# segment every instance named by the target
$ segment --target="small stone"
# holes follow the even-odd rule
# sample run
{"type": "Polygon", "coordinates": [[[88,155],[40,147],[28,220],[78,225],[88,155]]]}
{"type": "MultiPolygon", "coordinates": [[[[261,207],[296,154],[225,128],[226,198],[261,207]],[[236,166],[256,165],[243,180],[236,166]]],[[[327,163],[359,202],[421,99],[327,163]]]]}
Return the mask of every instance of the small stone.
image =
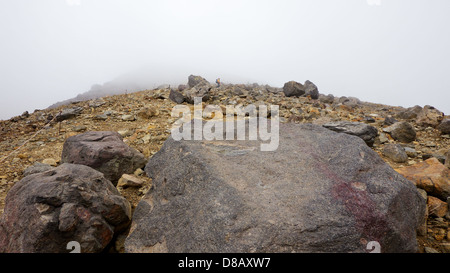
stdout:
{"type": "Polygon", "coordinates": [[[145,108],[144,108],[137,113],[137,116],[142,119],[149,119],[151,118],[159,115],[159,111],[158,110],[154,108],[147,107],[145,108]]]}
{"type": "Polygon", "coordinates": [[[145,173],[144,172],[141,168],[138,168],[134,173],[135,176],[140,176],[145,173]]]}
{"type": "Polygon", "coordinates": [[[397,144],[386,144],[383,150],[383,154],[387,157],[395,162],[399,163],[403,163],[407,162],[408,158],[408,156],[405,151],[405,150],[401,145],[397,144]]]}
{"type": "Polygon", "coordinates": [[[58,164],[56,160],[52,158],[49,158],[45,159],[41,162],[44,164],[50,165],[51,166],[56,167],[58,164]]]}
{"type": "Polygon", "coordinates": [[[108,116],[105,114],[99,114],[101,115],[97,115],[92,119],[97,120],[107,120],[108,116]]]}
{"type": "Polygon", "coordinates": [[[379,140],[381,144],[388,143],[389,141],[389,140],[385,133],[380,133],[379,138],[379,140]]]}
{"type": "Polygon", "coordinates": [[[87,130],[87,127],[83,125],[78,125],[80,126],[75,126],[73,129],[74,132],[81,132],[87,130]]]}
{"type": "Polygon", "coordinates": [[[440,253],[440,252],[433,248],[429,247],[425,247],[425,249],[424,247],[425,253],[440,253]]]}
{"type": "Polygon", "coordinates": [[[144,182],[143,180],[132,175],[125,174],[124,173],[120,179],[119,178],[118,186],[121,187],[142,187],[142,186],[144,182]]]}
{"type": "Polygon", "coordinates": [[[404,147],[404,149],[406,153],[409,157],[415,158],[417,155],[417,151],[415,149],[408,147],[404,147]]]}
{"type": "Polygon", "coordinates": [[[438,241],[442,241],[446,236],[447,235],[445,230],[443,229],[438,229],[438,231],[435,235],[434,233],[434,238],[438,241]]]}
{"type": "Polygon", "coordinates": [[[428,201],[427,203],[429,211],[430,216],[439,217],[443,217],[447,214],[448,210],[448,205],[447,203],[442,201],[439,199],[432,196],[428,196],[428,201]]]}
{"type": "Polygon", "coordinates": [[[145,135],[142,139],[144,143],[144,144],[148,144],[150,141],[152,137],[149,133],[148,135],[145,135]]]}
{"type": "Polygon", "coordinates": [[[124,115],[120,117],[122,118],[121,119],[124,121],[135,121],[135,116],[133,115],[124,115]]]}
{"type": "Polygon", "coordinates": [[[132,135],[133,133],[133,131],[129,130],[121,130],[117,132],[123,137],[127,137],[132,135]]]}

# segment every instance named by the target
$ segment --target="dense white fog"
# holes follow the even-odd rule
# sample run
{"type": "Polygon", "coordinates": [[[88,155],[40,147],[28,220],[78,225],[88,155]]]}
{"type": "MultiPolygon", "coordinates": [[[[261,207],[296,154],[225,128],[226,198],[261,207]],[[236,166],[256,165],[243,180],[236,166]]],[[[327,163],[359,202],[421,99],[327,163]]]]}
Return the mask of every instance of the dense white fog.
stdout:
{"type": "Polygon", "coordinates": [[[153,88],[165,83],[185,82],[190,74],[201,75],[212,82],[219,76],[223,82],[267,84],[278,87],[291,80],[302,82],[309,79],[318,86],[321,93],[357,97],[362,100],[406,107],[417,105],[432,105],[448,114],[450,110],[450,37],[448,30],[450,23],[450,0],[282,0],[276,1],[254,0],[16,0],[0,0],[0,119],[7,119],[22,112],[45,108],[56,102],[71,98],[91,89],[92,85],[124,81],[122,88],[132,87],[153,88]]]}

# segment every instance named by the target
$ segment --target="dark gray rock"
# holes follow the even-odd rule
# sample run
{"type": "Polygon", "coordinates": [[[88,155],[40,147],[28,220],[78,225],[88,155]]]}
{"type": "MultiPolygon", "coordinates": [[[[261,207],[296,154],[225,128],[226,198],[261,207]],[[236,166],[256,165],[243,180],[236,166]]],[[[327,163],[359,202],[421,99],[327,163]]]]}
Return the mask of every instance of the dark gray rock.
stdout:
{"type": "Polygon", "coordinates": [[[124,143],[121,135],[116,132],[102,131],[96,132],[94,131],[81,134],[68,138],[64,144],[62,154],[61,163],[67,163],[80,164],[89,166],[103,173],[115,186],[123,174],[128,174],[133,173],[136,169],[144,167],[147,161],[144,156],[140,152],[124,143]]]}
{"type": "Polygon", "coordinates": [[[408,143],[414,141],[416,138],[416,132],[413,126],[409,123],[404,121],[405,122],[398,122],[388,127],[383,129],[384,132],[388,133],[396,140],[404,143],[408,143]]]}
{"type": "Polygon", "coordinates": [[[369,146],[373,146],[375,139],[378,135],[378,130],[374,127],[363,123],[355,122],[339,121],[325,124],[322,126],[333,131],[347,134],[357,136],[364,140],[369,146]]]}
{"type": "Polygon", "coordinates": [[[392,117],[386,117],[383,123],[383,125],[388,126],[392,125],[398,122],[399,121],[392,117]]]}
{"type": "Polygon", "coordinates": [[[440,124],[444,117],[444,114],[434,107],[433,106],[426,105],[423,109],[417,116],[414,120],[417,125],[424,128],[431,127],[435,128],[440,124]]]}
{"type": "Polygon", "coordinates": [[[319,92],[317,86],[313,83],[311,81],[307,80],[304,85],[305,92],[305,96],[310,96],[312,100],[313,99],[318,99],[319,97],[319,92]]]}
{"type": "Polygon", "coordinates": [[[404,148],[399,144],[386,144],[383,149],[383,154],[387,157],[395,162],[400,163],[402,163],[407,162],[408,158],[408,156],[404,148]]]}
{"type": "Polygon", "coordinates": [[[339,98],[338,103],[340,103],[344,105],[348,106],[352,108],[354,108],[361,104],[361,102],[358,98],[352,97],[346,97],[344,96],[339,98]]]}
{"type": "Polygon", "coordinates": [[[333,103],[335,98],[334,95],[330,94],[327,95],[319,94],[319,99],[322,103],[331,104],[333,103]]]}
{"type": "Polygon", "coordinates": [[[198,97],[202,98],[202,101],[206,101],[210,99],[211,95],[210,90],[211,92],[212,87],[210,86],[197,86],[192,88],[191,88],[184,91],[184,97],[186,102],[192,104],[194,104],[194,101],[196,97],[198,97]]]}
{"type": "Polygon", "coordinates": [[[169,99],[178,104],[184,103],[185,99],[184,95],[180,92],[176,90],[171,89],[169,96],[169,99]]]}
{"type": "Polygon", "coordinates": [[[50,166],[50,165],[38,162],[36,162],[31,166],[25,169],[23,174],[24,176],[25,177],[33,174],[40,173],[50,170],[54,169],[54,167],[50,166]]]}
{"type": "Polygon", "coordinates": [[[422,160],[424,160],[424,161],[431,158],[436,158],[440,163],[445,164],[446,159],[445,155],[435,154],[430,154],[426,153],[428,154],[423,154],[422,156],[422,160]]]}
{"type": "Polygon", "coordinates": [[[450,119],[445,119],[438,125],[437,129],[443,134],[450,134],[450,119]]]}
{"type": "Polygon", "coordinates": [[[83,165],[64,164],[54,169],[41,173],[30,175],[15,184],[8,193],[5,202],[5,209],[0,219],[0,253],[67,253],[71,250],[66,249],[68,242],[73,241],[80,243],[82,253],[101,252],[111,241],[114,235],[124,230],[129,224],[131,217],[131,207],[127,200],[121,196],[115,187],[101,173],[83,165]]]}
{"type": "Polygon", "coordinates": [[[59,113],[57,114],[55,119],[57,122],[61,122],[61,121],[77,117],[78,116],[82,113],[83,109],[82,107],[73,107],[75,108],[70,108],[62,110],[61,113],[59,113]]]}
{"type": "Polygon", "coordinates": [[[416,105],[416,106],[408,108],[397,113],[396,117],[400,119],[409,120],[415,119],[421,113],[423,109],[421,106],[416,105]]]}
{"type": "Polygon", "coordinates": [[[380,243],[382,252],[417,252],[416,230],[425,213],[425,202],[413,184],[397,173],[358,137],[335,133],[316,124],[280,124],[279,148],[273,152],[260,152],[260,141],[176,141],[170,137],[164,144],[161,150],[152,157],[145,169],[154,184],[136,208],[130,233],[125,242],[125,252],[200,252],[244,252],[366,252],[367,242],[376,241],[380,243]]]}
{"type": "Polygon", "coordinates": [[[301,84],[297,82],[293,81],[288,81],[290,82],[285,83],[283,89],[283,91],[286,97],[293,97],[291,96],[299,97],[304,95],[305,93],[305,87],[301,84]]]}
{"type": "Polygon", "coordinates": [[[210,86],[210,84],[207,80],[200,76],[190,75],[188,78],[188,87],[191,88],[198,86],[207,85],[205,86],[210,86]]]}

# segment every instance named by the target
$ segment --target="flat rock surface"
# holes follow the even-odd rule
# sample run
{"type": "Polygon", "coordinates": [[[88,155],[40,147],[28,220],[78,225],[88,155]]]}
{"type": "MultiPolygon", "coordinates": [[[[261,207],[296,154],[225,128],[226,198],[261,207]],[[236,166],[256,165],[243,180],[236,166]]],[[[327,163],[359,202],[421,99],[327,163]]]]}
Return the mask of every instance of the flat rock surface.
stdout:
{"type": "Polygon", "coordinates": [[[125,251],[130,252],[366,252],[367,243],[374,240],[380,243],[382,252],[417,252],[416,228],[424,218],[425,202],[413,184],[398,174],[388,165],[358,137],[334,132],[317,125],[280,124],[280,146],[275,152],[260,152],[260,141],[175,141],[169,137],[160,151],[152,157],[145,169],[149,177],[153,179],[153,186],[136,208],[130,233],[125,243],[125,251]]]}

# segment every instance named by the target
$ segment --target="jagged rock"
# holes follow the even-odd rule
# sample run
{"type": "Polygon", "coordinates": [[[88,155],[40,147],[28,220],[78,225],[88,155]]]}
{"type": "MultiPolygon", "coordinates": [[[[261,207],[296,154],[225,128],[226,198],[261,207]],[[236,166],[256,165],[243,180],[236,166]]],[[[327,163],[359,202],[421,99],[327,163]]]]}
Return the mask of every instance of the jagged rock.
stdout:
{"type": "Polygon", "coordinates": [[[207,80],[200,76],[198,76],[190,75],[188,78],[188,87],[191,88],[198,86],[207,85],[205,86],[210,86],[210,84],[207,80]]]}
{"type": "Polygon", "coordinates": [[[319,97],[319,92],[317,86],[313,83],[311,81],[307,80],[304,85],[305,95],[306,96],[310,96],[312,100],[313,99],[318,99],[319,97]]]}
{"type": "Polygon", "coordinates": [[[416,124],[419,126],[426,128],[427,127],[432,127],[434,128],[438,126],[441,122],[444,116],[444,114],[438,110],[431,106],[426,105],[423,109],[417,116],[416,120],[416,124]]]}
{"type": "Polygon", "coordinates": [[[209,100],[211,87],[205,86],[198,86],[196,87],[195,87],[185,90],[184,93],[185,100],[187,103],[194,104],[194,101],[195,97],[201,97],[203,102],[209,100]]]}
{"type": "Polygon", "coordinates": [[[73,126],[73,131],[76,132],[80,132],[85,131],[87,130],[87,126],[83,125],[79,125],[74,127],[73,126]]]}
{"type": "Polygon", "coordinates": [[[450,134],[450,119],[446,119],[444,120],[438,125],[437,129],[443,134],[450,134]]]}
{"type": "Polygon", "coordinates": [[[50,166],[50,165],[38,162],[35,162],[33,165],[25,169],[23,174],[24,176],[25,177],[34,174],[43,172],[54,169],[54,167],[50,166]]]}
{"type": "Polygon", "coordinates": [[[89,107],[96,108],[100,107],[101,106],[106,104],[106,100],[105,102],[104,100],[100,98],[101,99],[96,99],[89,102],[89,107]]]}
{"type": "Polygon", "coordinates": [[[405,122],[398,122],[388,127],[383,129],[384,132],[389,133],[392,137],[392,138],[396,140],[404,143],[408,143],[414,141],[416,138],[416,132],[413,126],[409,123],[404,121],[405,122]]]}
{"type": "Polygon", "coordinates": [[[286,97],[293,97],[291,96],[299,97],[305,94],[305,87],[301,84],[297,82],[293,81],[288,81],[290,82],[285,83],[283,89],[283,91],[286,97]]]}
{"type": "Polygon", "coordinates": [[[442,200],[446,200],[450,195],[450,170],[442,164],[435,158],[431,158],[422,162],[409,166],[397,169],[395,170],[411,181],[414,182],[417,187],[423,189],[431,195],[441,198],[442,200]]]}
{"type": "Polygon", "coordinates": [[[146,159],[141,153],[125,144],[121,135],[116,132],[101,131],[99,132],[89,132],[70,137],[64,143],[61,162],[87,165],[103,173],[115,186],[123,173],[132,173],[138,168],[142,168],[146,163],[146,159]]]}
{"type": "Polygon", "coordinates": [[[177,89],[180,93],[181,92],[187,88],[187,85],[181,84],[180,84],[177,89]]]}
{"type": "Polygon", "coordinates": [[[132,175],[127,174],[123,174],[121,178],[120,178],[117,186],[122,187],[141,187],[144,183],[145,182],[141,179],[132,175]]]}
{"type": "Polygon", "coordinates": [[[411,120],[417,118],[418,114],[422,112],[423,108],[420,106],[416,105],[416,106],[408,108],[405,110],[399,112],[396,116],[397,118],[407,120],[411,120]]]}
{"type": "Polygon", "coordinates": [[[82,113],[83,109],[82,107],[74,107],[76,108],[71,108],[62,110],[62,112],[57,114],[55,119],[57,122],[61,122],[61,121],[74,118],[78,116],[82,113]]]}
{"type": "Polygon", "coordinates": [[[428,207],[429,215],[436,217],[443,217],[447,214],[448,210],[448,205],[447,203],[442,201],[439,199],[432,196],[428,196],[428,201],[427,203],[428,207]]]}
{"type": "Polygon", "coordinates": [[[378,130],[374,127],[363,123],[355,122],[339,121],[325,124],[322,126],[333,131],[347,134],[357,136],[364,140],[369,146],[373,146],[375,139],[378,134],[378,130]]]}
{"type": "MultiPolygon", "coordinates": [[[[185,101],[185,97],[184,96],[181,92],[171,89],[169,96],[169,99],[178,104],[180,104],[184,102],[185,101]]],[[[184,88],[181,91],[186,89],[184,88]]],[[[179,89],[180,91],[180,88],[179,89]]]]}
{"type": "Polygon", "coordinates": [[[176,141],[169,137],[162,149],[152,157],[145,169],[152,182],[152,187],[136,208],[130,233],[125,242],[125,252],[331,252],[366,252],[367,241],[376,241],[380,243],[382,252],[417,252],[416,229],[424,215],[425,203],[413,184],[396,173],[372,150],[359,137],[335,133],[316,124],[280,124],[279,148],[272,152],[260,152],[261,141],[176,141]]]}
{"type": "Polygon", "coordinates": [[[66,247],[69,241],[79,242],[83,253],[100,252],[109,244],[115,234],[125,229],[129,223],[131,216],[131,210],[130,205],[101,173],[82,165],[64,164],[49,171],[28,176],[15,184],[8,193],[4,212],[0,218],[0,253],[8,252],[21,253],[69,253],[66,247]]]}
{"type": "Polygon", "coordinates": [[[383,154],[387,157],[395,162],[400,163],[402,163],[407,162],[408,158],[408,156],[406,153],[405,149],[399,144],[386,144],[383,149],[383,154]]]}

